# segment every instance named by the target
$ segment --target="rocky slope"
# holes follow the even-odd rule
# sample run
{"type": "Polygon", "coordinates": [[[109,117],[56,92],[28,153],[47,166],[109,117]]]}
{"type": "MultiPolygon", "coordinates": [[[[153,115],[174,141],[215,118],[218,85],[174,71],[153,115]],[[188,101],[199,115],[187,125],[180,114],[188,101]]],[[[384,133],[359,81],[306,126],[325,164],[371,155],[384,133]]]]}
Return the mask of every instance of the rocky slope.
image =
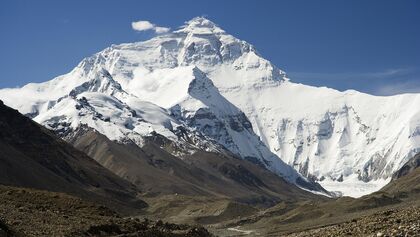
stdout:
{"type": "Polygon", "coordinates": [[[168,237],[179,237],[183,236],[190,237],[212,236],[207,230],[199,226],[177,225],[164,222],[157,220],[153,221],[141,218],[122,217],[117,213],[107,208],[67,194],[3,186],[0,185],[0,236],[4,237],[35,236],[145,236],[168,237]]]}
{"type": "Polygon", "coordinates": [[[394,179],[387,185],[379,191],[356,199],[347,197],[343,197],[335,199],[315,201],[308,200],[301,202],[282,202],[270,208],[259,211],[242,218],[233,219],[220,224],[214,232],[222,236],[233,236],[247,232],[255,235],[268,236],[389,236],[418,236],[420,225],[419,217],[420,213],[420,194],[419,190],[420,168],[414,168],[420,155],[416,155],[394,175],[394,179]],[[404,173],[402,176],[398,175],[404,173]]]}
{"type": "Polygon", "coordinates": [[[365,236],[380,237],[387,236],[391,237],[402,236],[418,236],[420,232],[420,208],[417,206],[412,206],[404,209],[400,208],[380,212],[349,221],[338,225],[334,225],[315,229],[298,233],[289,234],[284,236],[296,237],[313,236],[361,236],[359,237],[365,236]]]}
{"type": "Polygon", "coordinates": [[[136,187],[107,170],[91,158],[55,136],[55,135],[43,127],[37,124],[30,119],[22,115],[17,111],[5,106],[0,100],[0,174],[0,184],[13,186],[17,186],[69,193],[81,197],[100,202],[106,205],[113,206],[122,210],[127,210],[138,211],[147,205],[144,202],[136,197],[137,193],[136,187]]]}
{"type": "Polygon", "coordinates": [[[420,154],[417,154],[406,163],[401,169],[394,173],[393,180],[378,192],[355,201],[355,203],[363,203],[363,201],[374,198],[374,202],[356,209],[361,212],[361,216],[342,223],[292,234],[291,236],[338,236],[342,235],[361,236],[418,236],[420,232],[420,205],[419,201],[420,195],[420,171],[419,164],[420,154]],[[372,214],[362,212],[368,208],[386,209],[381,211],[377,211],[372,214]]]}
{"type": "Polygon", "coordinates": [[[410,94],[387,97],[372,96],[354,91],[341,92],[326,88],[317,88],[294,83],[287,78],[286,74],[260,55],[251,44],[235,38],[207,19],[199,17],[189,21],[178,30],[142,42],[114,45],[84,60],[71,72],[44,83],[27,85],[22,88],[0,90],[0,97],[6,103],[37,121],[58,131],[68,131],[83,123],[116,141],[132,140],[141,146],[143,136],[156,132],[179,144],[181,153],[175,156],[193,153],[196,147],[200,150],[215,151],[221,146],[239,157],[261,163],[267,168],[294,183],[300,175],[317,180],[329,190],[339,191],[347,195],[358,196],[375,191],[391,180],[391,176],[411,157],[420,150],[420,94],[410,94]],[[186,143],[179,136],[181,129],[190,139],[186,143]],[[103,81],[115,81],[112,87],[103,81]]]}
{"type": "MultiPolygon", "coordinates": [[[[300,189],[255,163],[235,157],[229,153],[220,153],[201,151],[197,151],[189,155],[184,155],[181,159],[172,155],[170,151],[176,151],[177,147],[175,143],[161,135],[156,134],[144,137],[144,144],[141,148],[134,143],[124,144],[109,140],[107,137],[92,129],[86,127],[78,130],[69,142],[79,149],[95,159],[101,164],[116,174],[134,184],[141,190],[143,195],[149,197],[157,197],[170,194],[219,198],[225,198],[258,206],[270,206],[281,200],[323,199],[313,194],[300,189]]],[[[304,186],[305,182],[299,183],[304,186]]]]}

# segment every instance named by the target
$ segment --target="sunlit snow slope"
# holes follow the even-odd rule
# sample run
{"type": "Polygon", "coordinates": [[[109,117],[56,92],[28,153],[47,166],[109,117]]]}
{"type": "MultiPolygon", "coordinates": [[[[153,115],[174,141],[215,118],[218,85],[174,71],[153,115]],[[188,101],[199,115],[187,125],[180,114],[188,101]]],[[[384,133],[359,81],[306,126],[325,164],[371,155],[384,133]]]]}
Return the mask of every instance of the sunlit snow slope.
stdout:
{"type": "Polygon", "coordinates": [[[253,46],[228,34],[209,20],[199,17],[193,19],[177,30],[142,42],[114,45],[84,60],[70,73],[41,84],[30,84],[18,89],[0,89],[0,98],[7,104],[32,117],[40,123],[47,124],[53,119],[62,122],[52,124],[63,129],[83,123],[94,128],[115,140],[127,138],[141,142],[141,137],[153,130],[173,140],[179,139],[175,127],[185,127],[192,133],[196,132],[243,158],[254,159],[292,181],[298,176],[285,162],[307,177],[317,180],[331,191],[342,191],[345,195],[358,196],[375,191],[387,183],[393,172],[403,165],[411,156],[420,151],[420,94],[409,94],[386,97],[379,97],[352,91],[340,92],[332,89],[307,86],[289,81],[284,73],[258,54],[253,46]],[[114,85],[111,89],[94,80],[99,77],[107,78],[114,85]],[[72,109],[87,101],[88,105],[82,112],[72,109]],[[96,111],[103,117],[98,119],[96,111]]]}

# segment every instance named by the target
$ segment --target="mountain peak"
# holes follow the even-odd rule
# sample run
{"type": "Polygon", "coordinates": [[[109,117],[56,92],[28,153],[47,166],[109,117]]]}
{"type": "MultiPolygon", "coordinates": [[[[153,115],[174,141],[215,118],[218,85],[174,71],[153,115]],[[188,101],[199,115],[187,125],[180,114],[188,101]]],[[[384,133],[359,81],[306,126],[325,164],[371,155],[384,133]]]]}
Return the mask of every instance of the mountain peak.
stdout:
{"type": "Polygon", "coordinates": [[[219,27],[215,24],[215,23],[204,17],[196,17],[186,22],[185,23],[178,32],[190,33],[197,34],[207,34],[218,33],[222,33],[226,32],[219,27]]]}
{"type": "Polygon", "coordinates": [[[108,70],[104,69],[105,68],[101,68],[97,71],[93,71],[93,75],[90,75],[90,79],[89,80],[73,89],[69,94],[69,95],[74,97],[75,96],[81,93],[86,92],[98,92],[105,93],[111,95],[115,95],[115,93],[125,93],[122,88],[120,84],[114,80],[108,70]]]}

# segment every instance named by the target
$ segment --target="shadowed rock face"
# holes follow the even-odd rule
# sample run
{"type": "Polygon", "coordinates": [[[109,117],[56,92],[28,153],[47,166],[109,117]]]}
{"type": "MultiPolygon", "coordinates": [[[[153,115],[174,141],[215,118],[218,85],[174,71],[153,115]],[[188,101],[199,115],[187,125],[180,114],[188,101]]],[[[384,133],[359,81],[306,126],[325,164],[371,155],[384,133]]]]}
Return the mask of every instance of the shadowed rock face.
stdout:
{"type": "Polygon", "coordinates": [[[3,237],[7,237],[11,236],[10,237],[14,236],[14,233],[9,229],[11,228],[7,226],[9,225],[6,225],[0,218],[0,236],[3,237]]]}
{"type": "Polygon", "coordinates": [[[415,170],[420,166],[420,153],[416,155],[411,159],[403,166],[402,165],[401,169],[394,173],[393,178],[393,180],[400,178],[409,174],[415,170]]]}
{"type": "Polygon", "coordinates": [[[381,190],[398,196],[407,197],[414,199],[419,197],[420,195],[420,153],[413,157],[404,165],[398,171],[394,173],[392,181],[388,184],[381,190]]]}
{"type": "Polygon", "coordinates": [[[6,106],[1,103],[0,108],[0,184],[14,186],[18,186],[69,193],[92,200],[95,200],[117,206],[136,209],[147,205],[143,202],[135,198],[136,192],[136,188],[128,182],[120,178],[103,167],[90,157],[58,138],[46,129],[14,110],[6,106]]]}

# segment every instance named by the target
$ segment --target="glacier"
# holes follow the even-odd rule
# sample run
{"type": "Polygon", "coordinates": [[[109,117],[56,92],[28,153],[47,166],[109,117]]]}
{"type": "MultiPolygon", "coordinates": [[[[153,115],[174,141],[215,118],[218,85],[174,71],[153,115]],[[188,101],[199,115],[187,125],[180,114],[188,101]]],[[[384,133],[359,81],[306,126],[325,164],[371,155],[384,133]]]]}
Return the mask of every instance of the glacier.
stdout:
{"type": "Polygon", "coordinates": [[[187,22],[177,30],[156,36],[148,41],[115,45],[84,59],[71,72],[44,83],[32,83],[20,88],[0,89],[0,97],[6,105],[13,107],[42,124],[63,134],[84,124],[95,129],[113,140],[122,141],[128,139],[142,145],[142,137],[154,132],[164,136],[191,150],[191,144],[183,141],[179,134],[181,128],[197,141],[202,141],[194,149],[218,150],[220,146],[245,159],[253,159],[292,182],[301,177],[318,182],[328,190],[356,197],[378,190],[388,182],[393,173],[415,154],[420,151],[420,94],[406,94],[391,96],[375,96],[351,90],[342,92],[324,87],[315,87],[294,83],[285,73],[259,54],[254,46],[227,33],[214,23],[204,17],[197,17],[187,22]]]}

